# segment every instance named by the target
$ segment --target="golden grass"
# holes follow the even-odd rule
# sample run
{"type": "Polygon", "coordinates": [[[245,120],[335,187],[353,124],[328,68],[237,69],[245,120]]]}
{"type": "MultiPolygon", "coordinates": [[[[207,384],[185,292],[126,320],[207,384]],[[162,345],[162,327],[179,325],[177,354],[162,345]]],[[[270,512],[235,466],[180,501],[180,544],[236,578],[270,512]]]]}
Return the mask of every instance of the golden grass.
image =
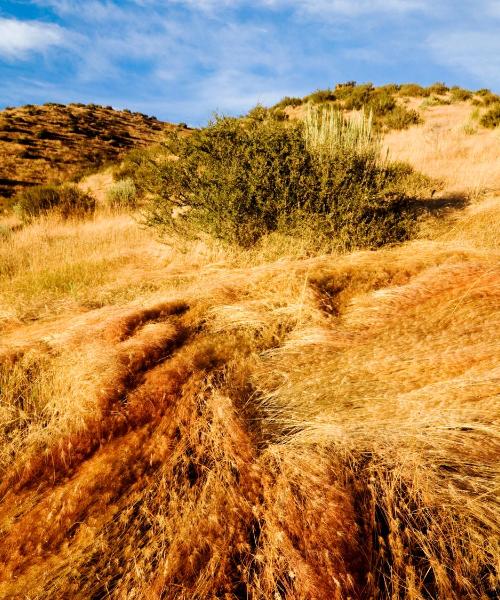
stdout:
{"type": "Polygon", "coordinates": [[[459,105],[431,107],[425,112],[423,125],[406,130],[390,132],[384,139],[392,159],[408,161],[418,170],[443,182],[448,193],[462,193],[475,200],[485,192],[500,192],[500,131],[479,129],[472,135],[467,131],[473,109],[468,103],[459,105]]]}
{"type": "MultiPolygon", "coordinates": [[[[158,245],[128,216],[102,215],[81,224],[42,221],[12,233],[0,252],[11,261],[9,280],[0,283],[3,310],[11,312],[0,347],[0,598],[295,599],[482,599],[495,598],[500,557],[498,511],[500,303],[499,197],[489,197],[430,226],[419,240],[375,252],[307,257],[307,244],[294,248],[294,240],[272,237],[252,252],[240,253],[200,241],[182,250],[158,245]],[[48,286],[43,304],[35,292],[23,293],[22,280],[33,282],[86,259],[97,283],[80,278],[80,292],[48,286]],[[43,323],[18,323],[31,317],[43,317],[43,323]]],[[[41,284],[30,283],[28,289],[44,290],[41,284]]]]}

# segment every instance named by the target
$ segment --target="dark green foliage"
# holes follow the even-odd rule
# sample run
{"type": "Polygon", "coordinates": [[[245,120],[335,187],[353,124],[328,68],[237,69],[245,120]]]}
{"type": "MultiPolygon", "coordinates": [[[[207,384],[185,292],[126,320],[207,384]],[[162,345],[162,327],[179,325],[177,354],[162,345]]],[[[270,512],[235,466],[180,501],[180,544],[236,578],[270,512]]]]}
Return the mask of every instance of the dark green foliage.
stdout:
{"type": "Polygon", "coordinates": [[[498,95],[488,91],[488,92],[481,95],[481,98],[483,105],[488,106],[499,102],[500,100],[500,96],[498,96],[498,95]]]}
{"type": "Polygon", "coordinates": [[[392,95],[396,94],[400,91],[401,85],[392,83],[391,83],[379,87],[378,90],[385,92],[392,95]]]}
{"type": "Polygon", "coordinates": [[[500,102],[492,105],[490,109],[482,116],[480,120],[480,124],[484,127],[491,128],[495,128],[500,126],[500,102]]]}
{"type": "Polygon", "coordinates": [[[442,82],[437,82],[426,88],[430,95],[431,94],[441,95],[446,94],[449,90],[449,88],[442,82]]]}
{"type": "Polygon", "coordinates": [[[334,92],[328,88],[324,90],[317,90],[304,98],[305,101],[309,101],[316,104],[319,104],[327,102],[335,101],[337,98],[334,92]]]}
{"type": "Polygon", "coordinates": [[[24,221],[29,221],[39,215],[51,212],[56,212],[65,219],[71,216],[81,216],[93,212],[95,208],[95,198],[90,194],[81,190],[76,186],[71,184],[67,184],[60,186],[50,185],[36,186],[29,188],[18,194],[16,198],[15,209],[24,221]]]}
{"type": "Polygon", "coordinates": [[[394,109],[386,114],[381,122],[382,127],[389,130],[399,130],[406,129],[413,125],[417,125],[422,123],[422,119],[417,111],[413,109],[408,109],[402,105],[397,105],[394,109]]]}
{"type": "Polygon", "coordinates": [[[290,97],[286,96],[276,104],[275,104],[273,108],[276,109],[299,106],[303,104],[304,103],[304,99],[296,97],[290,97]]]}
{"type": "Polygon", "coordinates": [[[172,135],[162,150],[151,156],[135,154],[137,170],[127,173],[153,197],[147,216],[147,223],[168,233],[194,236],[205,233],[222,240],[249,248],[263,236],[276,231],[300,236],[306,228],[313,231],[318,243],[327,241],[334,248],[376,247],[386,243],[407,239],[414,224],[414,216],[403,190],[408,174],[391,165],[378,165],[368,153],[340,152],[326,158],[309,149],[305,141],[302,123],[281,124],[271,120],[218,118],[213,124],[184,138],[172,135]]]}
{"type": "Polygon", "coordinates": [[[40,156],[31,150],[29,149],[22,149],[18,154],[19,158],[31,160],[40,158],[40,156]]]}
{"type": "Polygon", "coordinates": [[[409,84],[404,84],[400,86],[399,92],[401,96],[410,97],[428,97],[430,94],[429,90],[416,83],[407,83],[409,84]]]}
{"type": "Polygon", "coordinates": [[[472,98],[472,93],[469,91],[465,89],[461,88],[457,86],[455,86],[451,88],[451,98],[452,102],[457,102],[464,101],[468,100],[472,98]]]}
{"type": "Polygon", "coordinates": [[[371,83],[350,86],[349,84],[343,84],[339,87],[336,88],[335,93],[339,100],[343,100],[345,110],[360,110],[364,107],[368,106],[374,95],[375,89],[371,83]]]}
{"type": "Polygon", "coordinates": [[[59,136],[54,132],[52,132],[46,129],[41,129],[36,133],[36,137],[39,139],[43,140],[52,139],[57,139],[59,136]]]}

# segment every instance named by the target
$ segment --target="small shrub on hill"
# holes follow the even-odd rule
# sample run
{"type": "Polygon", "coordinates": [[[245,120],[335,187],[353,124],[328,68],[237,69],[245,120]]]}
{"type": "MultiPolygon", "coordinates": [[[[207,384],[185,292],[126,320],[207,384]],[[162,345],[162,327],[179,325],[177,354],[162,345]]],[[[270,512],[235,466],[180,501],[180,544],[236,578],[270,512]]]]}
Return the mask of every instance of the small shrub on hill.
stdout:
{"type": "Polygon", "coordinates": [[[451,100],[447,98],[443,98],[435,95],[431,95],[424,100],[421,105],[422,108],[427,108],[436,106],[449,105],[451,104],[451,100]]]}
{"type": "Polygon", "coordinates": [[[114,183],[107,192],[106,199],[109,206],[113,208],[133,208],[136,206],[137,194],[136,186],[131,178],[125,178],[114,183]]]}
{"type": "Polygon", "coordinates": [[[496,103],[480,118],[480,124],[484,127],[491,128],[495,128],[500,126],[500,102],[496,103]]]}
{"type": "Polygon", "coordinates": [[[465,89],[455,86],[451,88],[451,98],[452,102],[458,102],[470,100],[472,97],[472,93],[469,91],[465,89]]]}
{"type": "Polygon", "coordinates": [[[484,94],[481,96],[481,100],[484,106],[489,106],[496,103],[500,102],[500,96],[491,92],[484,94]]]}
{"type": "Polygon", "coordinates": [[[275,104],[273,108],[276,109],[299,106],[303,104],[304,102],[305,101],[301,98],[295,97],[290,97],[286,96],[276,104],[275,104]]]}
{"type": "Polygon", "coordinates": [[[90,193],[81,191],[76,185],[70,184],[65,184],[61,186],[50,185],[36,186],[26,189],[17,196],[14,209],[24,222],[28,222],[40,215],[50,213],[57,213],[63,218],[68,218],[72,216],[83,216],[93,212],[95,208],[95,199],[90,193]]]}
{"type": "Polygon", "coordinates": [[[320,90],[319,89],[304,98],[304,101],[308,102],[312,102],[314,104],[319,104],[328,102],[335,101],[337,98],[335,94],[332,90],[328,89],[320,90]]]}
{"type": "Polygon", "coordinates": [[[427,87],[427,90],[431,96],[433,94],[438,95],[442,95],[446,94],[449,90],[449,88],[445,83],[441,82],[437,82],[427,87]]]}
{"type": "Polygon", "coordinates": [[[169,234],[197,236],[204,233],[227,242],[249,247],[262,237],[275,231],[298,236],[306,229],[313,231],[319,243],[327,240],[332,247],[344,249],[376,246],[405,239],[410,235],[414,222],[413,214],[402,184],[401,174],[381,160],[380,147],[372,128],[371,120],[365,117],[358,121],[347,121],[336,111],[311,110],[306,122],[279,123],[269,118],[259,119],[218,118],[208,127],[186,138],[171,135],[163,149],[163,154],[144,159],[141,166],[143,181],[154,198],[149,206],[147,222],[169,234]]]}
{"type": "Polygon", "coordinates": [[[425,88],[418,84],[414,83],[407,83],[409,84],[404,84],[400,86],[399,93],[401,96],[408,97],[426,97],[430,95],[430,93],[427,88],[425,88]]]}
{"type": "Polygon", "coordinates": [[[422,123],[422,119],[417,111],[413,109],[408,109],[404,106],[398,105],[385,116],[382,122],[382,126],[389,130],[393,129],[398,130],[406,129],[413,125],[417,125],[422,123]]]}

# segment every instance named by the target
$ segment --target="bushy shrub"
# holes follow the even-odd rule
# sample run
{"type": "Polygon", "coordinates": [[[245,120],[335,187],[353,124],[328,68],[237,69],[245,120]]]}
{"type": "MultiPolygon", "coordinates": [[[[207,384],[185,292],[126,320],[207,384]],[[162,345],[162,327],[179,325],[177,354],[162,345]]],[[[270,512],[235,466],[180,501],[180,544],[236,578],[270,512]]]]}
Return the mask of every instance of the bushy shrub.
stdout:
{"type": "Polygon", "coordinates": [[[472,93],[469,91],[465,89],[455,86],[451,88],[451,98],[452,102],[459,102],[468,100],[472,98],[472,93]]]}
{"type": "Polygon", "coordinates": [[[491,92],[488,90],[481,90],[485,92],[486,93],[481,94],[481,101],[484,106],[489,106],[496,103],[500,102],[500,96],[491,92]]]}
{"type": "Polygon", "coordinates": [[[54,132],[51,131],[44,128],[43,128],[36,133],[36,137],[41,140],[57,139],[58,135],[54,132]]]}
{"type": "Polygon", "coordinates": [[[305,101],[301,98],[295,97],[290,97],[286,96],[276,104],[275,104],[273,108],[276,109],[299,106],[303,104],[304,102],[305,101]]]}
{"type": "Polygon", "coordinates": [[[425,88],[418,84],[414,83],[409,83],[407,84],[401,84],[399,91],[400,95],[406,97],[426,97],[430,95],[430,92],[425,88]]]}
{"type": "Polygon", "coordinates": [[[389,83],[379,87],[377,89],[383,92],[393,95],[399,92],[401,87],[401,85],[393,83],[389,83]]]}
{"type": "Polygon", "coordinates": [[[408,109],[404,106],[398,104],[394,109],[385,115],[382,121],[382,126],[389,130],[393,129],[398,130],[406,129],[413,125],[417,125],[422,123],[422,119],[417,111],[413,109],[408,109]]]}
{"type": "Polygon", "coordinates": [[[480,124],[484,127],[491,128],[495,128],[500,126],[500,102],[496,103],[480,118],[480,124]]]}
{"type": "Polygon", "coordinates": [[[431,96],[433,94],[437,95],[441,95],[446,94],[449,90],[449,88],[445,83],[441,82],[437,82],[427,87],[427,90],[431,96]]]}
{"type": "Polygon", "coordinates": [[[109,206],[113,208],[133,208],[136,206],[137,198],[137,192],[135,184],[131,178],[126,178],[115,182],[113,184],[108,190],[106,194],[106,199],[109,206]]]}
{"type": "Polygon", "coordinates": [[[442,98],[438,96],[434,95],[432,95],[428,97],[421,103],[422,108],[427,108],[436,106],[449,105],[451,104],[451,100],[447,98],[442,98]]]}
{"type": "Polygon", "coordinates": [[[344,108],[347,110],[359,110],[368,105],[372,99],[375,89],[371,83],[350,86],[349,83],[335,89],[335,92],[338,98],[344,101],[344,108]]]}
{"type": "Polygon", "coordinates": [[[196,236],[203,232],[227,242],[249,247],[265,235],[277,231],[298,236],[306,228],[312,229],[319,241],[329,240],[331,247],[346,249],[358,247],[371,247],[408,238],[415,220],[398,174],[397,178],[392,167],[380,159],[380,147],[374,135],[369,118],[362,118],[360,122],[347,121],[336,112],[311,111],[306,122],[279,123],[270,119],[259,120],[251,119],[218,118],[208,127],[186,138],[171,136],[165,146],[163,156],[149,158],[148,190],[154,197],[148,210],[147,223],[171,234],[196,236]]]}
{"type": "Polygon", "coordinates": [[[328,89],[320,90],[319,89],[304,98],[304,101],[319,104],[337,100],[336,99],[336,95],[332,90],[328,89]]]}
{"type": "Polygon", "coordinates": [[[50,185],[35,186],[27,189],[18,194],[14,208],[15,210],[24,221],[29,221],[42,214],[53,213],[57,213],[63,218],[68,218],[72,216],[83,216],[93,212],[95,208],[95,198],[89,193],[83,191],[73,184],[65,184],[60,186],[50,185]]]}

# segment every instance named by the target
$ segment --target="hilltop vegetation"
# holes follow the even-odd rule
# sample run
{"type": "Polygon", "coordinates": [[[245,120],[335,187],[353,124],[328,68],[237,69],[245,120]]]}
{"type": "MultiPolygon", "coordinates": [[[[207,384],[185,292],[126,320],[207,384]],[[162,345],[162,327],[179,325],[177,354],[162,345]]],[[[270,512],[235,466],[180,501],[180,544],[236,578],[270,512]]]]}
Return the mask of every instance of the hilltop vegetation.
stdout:
{"type": "Polygon", "coordinates": [[[0,112],[0,198],[9,198],[22,189],[37,184],[60,182],[80,175],[89,169],[94,169],[109,161],[116,161],[132,148],[145,146],[162,139],[165,132],[176,127],[143,114],[117,110],[111,107],[77,104],[64,105],[49,103],[42,106],[28,105],[16,108],[7,108],[0,112]]]}
{"type": "Polygon", "coordinates": [[[26,199],[24,222],[11,213],[0,221],[0,595],[1,599],[289,600],[489,600],[498,596],[500,552],[498,483],[500,372],[500,158],[499,129],[482,127],[479,120],[496,105],[473,104],[477,96],[450,103],[448,93],[410,100],[422,119],[409,128],[386,130],[328,100],[289,116],[259,106],[241,119],[221,118],[189,137],[170,135],[161,143],[131,151],[118,165],[73,184],[32,189],[15,200],[26,199]]]}
{"type": "Polygon", "coordinates": [[[488,127],[495,127],[495,116],[500,105],[500,97],[486,88],[474,92],[455,86],[450,88],[440,81],[426,88],[415,83],[403,84],[389,84],[377,87],[370,83],[359,84],[354,81],[338,84],[332,89],[318,90],[302,98],[285,97],[271,109],[275,114],[285,117],[294,116],[293,109],[307,104],[328,105],[342,111],[364,111],[373,115],[375,126],[383,131],[404,129],[422,122],[423,116],[415,104],[409,107],[410,100],[418,99],[423,109],[433,105],[445,105],[468,101],[475,106],[488,108],[481,125],[488,127]]]}

